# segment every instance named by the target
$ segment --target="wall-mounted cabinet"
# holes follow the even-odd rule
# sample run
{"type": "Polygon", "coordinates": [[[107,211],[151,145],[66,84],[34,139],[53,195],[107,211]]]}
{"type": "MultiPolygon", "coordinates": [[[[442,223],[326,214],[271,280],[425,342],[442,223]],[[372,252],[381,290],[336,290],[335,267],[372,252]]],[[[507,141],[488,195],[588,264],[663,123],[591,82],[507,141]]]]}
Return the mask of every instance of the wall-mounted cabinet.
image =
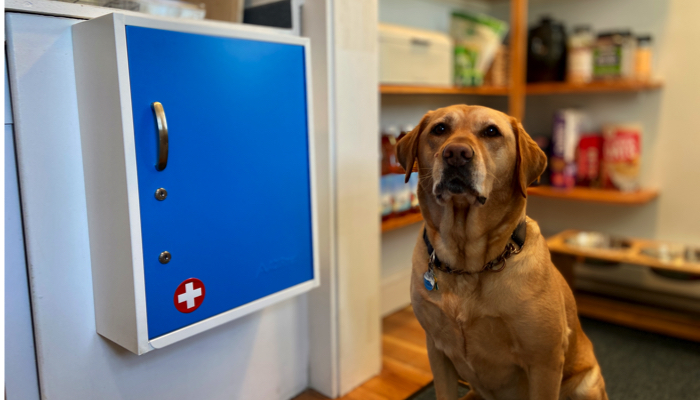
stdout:
{"type": "Polygon", "coordinates": [[[73,36],[90,239],[97,332],[137,354],[160,348],[318,286],[316,203],[311,119],[309,39],[250,30],[239,26],[175,21],[115,13],[74,25],[73,36]]]}

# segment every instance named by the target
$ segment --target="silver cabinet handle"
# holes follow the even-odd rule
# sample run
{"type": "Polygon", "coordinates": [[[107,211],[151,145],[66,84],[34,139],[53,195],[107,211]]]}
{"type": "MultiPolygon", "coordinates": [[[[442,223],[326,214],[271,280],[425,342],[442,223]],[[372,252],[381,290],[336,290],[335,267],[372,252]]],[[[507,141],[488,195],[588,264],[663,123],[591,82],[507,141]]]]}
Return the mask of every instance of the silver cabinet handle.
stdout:
{"type": "Polygon", "coordinates": [[[163,170],[167,167],[169,144],[167,122],[163,106],[160,102],[153,102],[152,107],[156,118],[158,133],[158,160],[155,168],[159,171],[163,170]]]}

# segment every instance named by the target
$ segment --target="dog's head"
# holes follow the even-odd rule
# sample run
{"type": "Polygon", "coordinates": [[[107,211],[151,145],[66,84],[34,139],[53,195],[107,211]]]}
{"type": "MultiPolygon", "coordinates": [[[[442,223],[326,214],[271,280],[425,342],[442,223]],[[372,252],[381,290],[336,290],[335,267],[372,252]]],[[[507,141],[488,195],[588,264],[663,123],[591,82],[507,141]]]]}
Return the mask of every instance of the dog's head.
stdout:
{"type": "Polygon", "coordinates": [[[547,161],[544,153],[526,132],[517,120],[493,109],[477,106],[456,105],[428,112],[414,129],[397,143],[397,158],[406,171],[407,181],[414,163],[418,162],[422,187],[424,191],[430,190],[438,204],[444,204],[452,198],[463,198],[470,204],[477,207],[485,204],[494,192],[505,193],[526,197],[526,188],[545,171],[547,161]]]}

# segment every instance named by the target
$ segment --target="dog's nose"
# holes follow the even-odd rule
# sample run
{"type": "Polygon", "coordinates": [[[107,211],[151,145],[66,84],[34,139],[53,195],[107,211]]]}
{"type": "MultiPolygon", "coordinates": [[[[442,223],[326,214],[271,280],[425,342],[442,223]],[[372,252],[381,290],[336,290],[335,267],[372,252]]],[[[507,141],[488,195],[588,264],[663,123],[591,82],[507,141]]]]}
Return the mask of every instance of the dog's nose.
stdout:
{"type": "Polygon", "coordinates": [[[462,144],[454,143],[445,147],[442,154],[445,161],[451,166],[460,167],[471,161],[474,155],[473,149],[470,146],[462,144]]]}

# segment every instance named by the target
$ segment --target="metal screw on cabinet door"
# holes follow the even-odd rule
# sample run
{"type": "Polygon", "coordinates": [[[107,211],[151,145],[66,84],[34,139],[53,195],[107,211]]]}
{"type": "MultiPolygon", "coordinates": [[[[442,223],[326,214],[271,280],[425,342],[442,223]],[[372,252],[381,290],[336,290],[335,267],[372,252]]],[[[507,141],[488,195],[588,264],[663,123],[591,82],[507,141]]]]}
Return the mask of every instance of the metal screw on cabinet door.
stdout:
{"type": "Polygon", "coordinates": [[[166,189],[162,188],[160,188],[156,190],[155,194],[155,198],[160,201],[161,201],[167,198],[168,193],[166,189]]]}
{"type": "Polygon", "coordinates": [[[165,264],[167,264],[171,259],[171,254],[167,251],[165,251],[160,254],[159,259],[160,263],[165,264]]]}

